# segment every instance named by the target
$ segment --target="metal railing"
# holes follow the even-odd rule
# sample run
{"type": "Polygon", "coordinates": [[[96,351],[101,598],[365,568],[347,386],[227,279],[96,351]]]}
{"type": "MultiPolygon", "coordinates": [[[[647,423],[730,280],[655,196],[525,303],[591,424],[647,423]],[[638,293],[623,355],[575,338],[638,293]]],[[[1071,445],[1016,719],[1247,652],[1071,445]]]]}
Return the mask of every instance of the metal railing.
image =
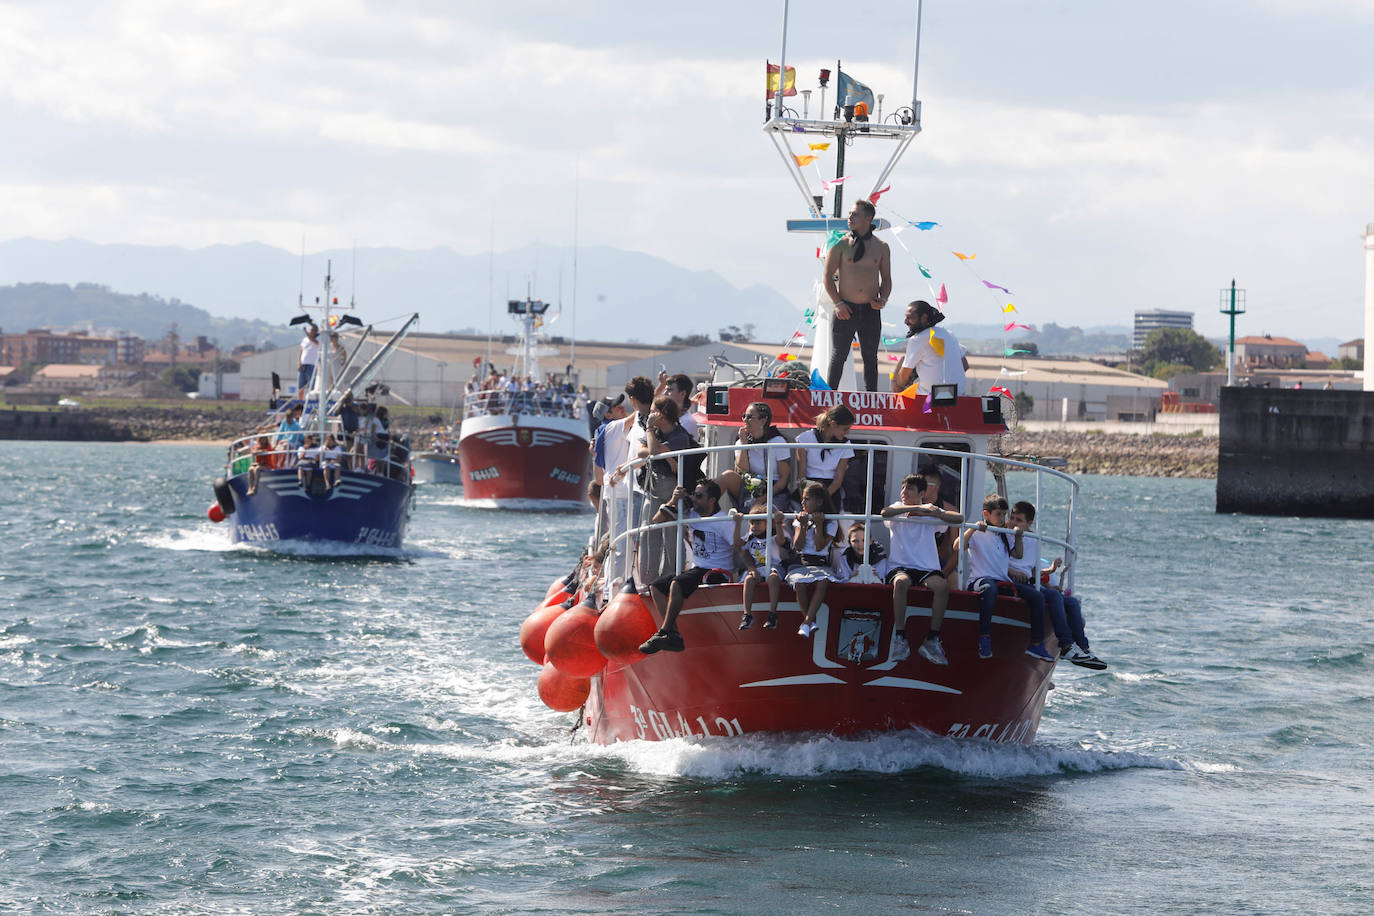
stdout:
{"type": "Polygon", "coordinates": [[[581,395],[568,395],[551,392],[514,392],[494,389],[475,392],[464,396],[464,417],[512,414],[580,419],[586,417],[585,402],[581,395]]]}
{"type": "MultiPolygon", "coordinates": [[[[312,426],[299,430],[282,430],[274,428],[244,436],[231,442],[227,448],[226,479],[245,473],[264,455],[269,457],[271,465],[261,470],[297,470],[298,449],[307,437],[318,437],[318,429],[312,426]],[[256,448],[260,439],[266,438],[272,447],[266,450],[256,448]]],[[[326,428],[326,435],[333,433],[342,451],[339,468],[409,482],[411,452],[408,446],[397,448],[394,440],[388,440],[385,457],[376,457],[377,448],[369,448],[369,438],[359,432],[352,435],[351,449],[347,445],[349,437],[336,419],[326,428]],[[397,460],[397,451],[403,452],[404,458],[397,460]]],[[[322,461],[316,467],[323,467],[322,461]]]]}
{"type": "MultiPolygon", "coordinates": [[[[875,457],[877,453],[913,455],[912,468],[917,466],[920,456],[947,461],[955,456],[959,459],[960,512],[965,518],[957,526],[961,531],[976,527],[981,521],[982,492],[971,497],[969,484],[988,479],[986,474],[973,474],[975,466],[1033,472],[1036,521],[1041,523],[1061,511],[1065,517],[1062,537],[1038,528],[1027,536],[1063,550],[1065,571],[1060,574],[1063,587],[1071,591],[1077,555],[1075,518],[1078,483],[1062,471],[1015,459],[915,446],[846,442],[844,446],[866,455],[863,513],[827,513],[827,520],[864,523],[863,559],[869,559],[873,542],[873,523],[885,521],[880,511],[887,506],[873,506],[875,457]],[[1068,490],[1061,503],[1045,504],[1047,479],[1063,485],[1068,490]]],[[[598,511],[596,542],[609,535],[612,551],[608,566],[617,586],[633,574],[639,549],[649,532],[671,530],[675,545],[675,572],[682,573],[684,557],[683,528],[692,526],[681,502],[677,505],[677,519],[657,523],[648,520],[630,524],[635,515],[630,511],[619,512],[618,503],[628,499],[642,511],[656,502],[648,493],[633,492],[628,498],[620,495],[616,486],[607,485],[603,491],[606,530],[600,530],[604,516],[598,511]],[[624,514],[628,524],[619,525],[620,514],[624,514]]],[[[626,463],[631,478],[637,469],[654,460],[677,458],[676,485],[684,486],[682,457],[697,455],[707,456],[752,450],[765,452],[765,468],[771,467],[772,452],[792,453],[798,446],[790,442],[695,447],[648,456],[626,463]]],[[[967,551],[958,551],[958,582],[950,584],[958,586],[968,583],[967,551]]],[[[854,579],[862,583],[878,583],[870,563],[864,562],[854,579]]],[[[774,481],[769,474],[761,499],[770,507],[775,505],[774,481]]],[[[771,544],[775,535],[774,512],[765,512],[767,541],[771,544]]],[[[1015,535],[1014,529],[988,526],[987,530],[1015,535]]],[[[784,512],[784,521],[795,519],[797,512],[784,512]]]]}

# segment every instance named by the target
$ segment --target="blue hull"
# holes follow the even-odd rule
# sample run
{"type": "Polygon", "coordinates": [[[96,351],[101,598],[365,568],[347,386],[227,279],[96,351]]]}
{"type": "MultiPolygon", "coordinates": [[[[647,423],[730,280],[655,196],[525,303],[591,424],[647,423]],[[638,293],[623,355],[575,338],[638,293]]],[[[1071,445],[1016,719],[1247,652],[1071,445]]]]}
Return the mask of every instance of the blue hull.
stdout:
{"type": "Polygon", "coordinates": [[[412,484],[362,472],[342,471],[338,486],[322,492],[307,493],[298,483],[296,470],[262,470],[255,494],[246,496],[247,474],[236,475],[229,482],[236,510],[228,517],[232,541],[268,545],[284,541],[309,541],[389,548],[401,548],[411,506],[412,484]]]}

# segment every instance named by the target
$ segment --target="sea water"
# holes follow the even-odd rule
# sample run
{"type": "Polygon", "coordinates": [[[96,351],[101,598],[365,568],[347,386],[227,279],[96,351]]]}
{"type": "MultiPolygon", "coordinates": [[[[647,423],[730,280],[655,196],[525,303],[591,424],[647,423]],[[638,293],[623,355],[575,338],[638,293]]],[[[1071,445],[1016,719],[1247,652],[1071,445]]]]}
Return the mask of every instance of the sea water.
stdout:
{"type": "Polygon", "coordinates": [[[1211,481],[1083,477],[1079,581],[1094,651],[1112,666],[1099,673],[1060,664],[1035,746],[1022,748],[903,732],[862,740],[749,738],[590,746],[535,696],[536,668],[519,652],[517,627],[585,541],[589,516],[500,512],[464,506],[459,488],[423,486],[404,550],[390,555],[329,556],[230,546],[227,531],[204,517],[223,452],[209,447],[0,442],[0,908],[22,912],[488,913],[1367,912],[1374,908],[1374,770],[1369,761],[1374,735],[1374,522],[1215,515],[1211,481]]]}

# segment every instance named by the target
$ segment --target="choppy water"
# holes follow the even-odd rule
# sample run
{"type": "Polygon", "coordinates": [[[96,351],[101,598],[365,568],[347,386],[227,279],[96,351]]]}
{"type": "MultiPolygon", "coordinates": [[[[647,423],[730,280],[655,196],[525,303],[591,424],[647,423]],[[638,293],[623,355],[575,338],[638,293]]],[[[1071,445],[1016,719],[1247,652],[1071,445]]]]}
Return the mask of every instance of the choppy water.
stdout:
{"type": "Polygon", "coordinates": [[[327,912],[696,913],[927,912],[1367,912],[1374,908],[1374,779],[1368,757],[1374,736],[1374,557],[1371,522],[1215,516],[1210,481],[1084,478],[1081,580],[1094,650],[1113,664],[1105,673],[1060,666],[1037,744],[1025,749],[902,733],[864,741],[681,741],[600,749],[568,739],[569,717],[542,708],[516,630],[585,537],[585,517],[506,514],[464,507],[447,487],[424,488],[402,557],[281,556],[235,547],[203,516],[219,448],[0,442],[0,908],[24,912],[327,912]]]}

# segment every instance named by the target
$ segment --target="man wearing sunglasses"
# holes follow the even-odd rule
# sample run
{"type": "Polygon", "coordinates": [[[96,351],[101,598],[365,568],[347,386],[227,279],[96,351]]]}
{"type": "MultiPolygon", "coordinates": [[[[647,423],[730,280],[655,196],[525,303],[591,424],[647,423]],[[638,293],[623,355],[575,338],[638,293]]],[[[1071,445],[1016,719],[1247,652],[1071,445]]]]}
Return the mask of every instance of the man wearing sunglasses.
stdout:
{"type": "Polygon", "coordinates": [[[640,646],[640,651],[647,655],[662,651],[680,652],[686,647],[676,628],[676,621],[685,600],[702,584],[719,584],[729,582],[734,550],[734,521],[719,509],[720,488],[713,480],[703,479],[690,493],[683,487],[676,488],[669,503],[664,505],[653,517],[653,523],[677,520],[676,505],[683,500],[690,505],[685,519],[698,521],[684,528],[684,539],[689,549],[690,567],[677,575],[666,575],[651,583],[651,594],[663,623],[656,634],[640,646]]]}

